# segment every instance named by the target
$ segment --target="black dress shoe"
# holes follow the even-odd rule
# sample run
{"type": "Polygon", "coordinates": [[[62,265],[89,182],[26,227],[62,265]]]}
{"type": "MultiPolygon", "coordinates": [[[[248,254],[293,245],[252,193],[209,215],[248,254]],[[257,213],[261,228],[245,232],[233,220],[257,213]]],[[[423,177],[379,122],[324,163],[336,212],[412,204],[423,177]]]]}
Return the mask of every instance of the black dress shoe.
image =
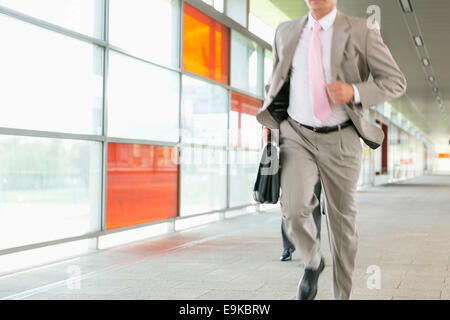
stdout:
{"type": "Polygon", "coordinates": [[[324,270],[325,264],[324,260],[321,256],[321,260],[319,266],[316,270],[309,268],[305,268],[304,274],[299,284],[298,289],[296,300],[313,300],[317,294],[318,286],[317,286],[320,273],[324,270]]]}
{"type": "Polygon", "coordinates": [[[292,260],[292,254],[295,250],[295,248],[287,248],[289,249],[284,249],[280,257],[280,260],[283,261],[288,261],[292,260]]]}

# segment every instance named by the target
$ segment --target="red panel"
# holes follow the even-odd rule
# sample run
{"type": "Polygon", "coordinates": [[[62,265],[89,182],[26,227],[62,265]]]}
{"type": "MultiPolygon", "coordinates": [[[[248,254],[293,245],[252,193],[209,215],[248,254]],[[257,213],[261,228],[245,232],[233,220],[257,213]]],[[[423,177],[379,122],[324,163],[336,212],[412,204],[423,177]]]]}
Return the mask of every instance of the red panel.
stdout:
{"type": "MultiPolygon", "coordinates": [[[[242,127],[242,121],[241,123],[242,114],[246,114],[256,116],[256,115],[263,104],[263,101],[237,92],[232,91],[231,98],[231,111],[239,113],[237,119],[238,119],[237,128],[229,128],[232,130],[236,130],[238,133],[238,139],[235,146],[238,147],[242,147],[242,132],[243,134],[242,127]]],[[[230,124],[233,126],[236,124],[230,124]]]]}
{"type": "Polygon", "coordinates": [[[172,147],[129,144],[109,143],[108,148],[107,173],[106,218],[106,229],[108,230],[166,219],[177,216],[178,210],[178,168],[177,161],[178,152],[177,148],[172,147]]]}
{"type": "Polygon", "coordinates": [[[256,116],[256,115],[263,104],[263,101],[243,94],[232,91],[231,102],[231,110],[236,112],[248,114],[256,116]]]}
{"type": "Polygon", "coordinates": [[[186,3],[184,5],[183,38],[183,69],[225,84],[229,84],[230,36],[230,30],[226,27],[210,17],[186,3]]]}
{"type": "Polygon", "coordinates": [[[382,143],[381,148],[381,172],[376,172],[376,175],[383,174],[387,174],[388,170],[388,154],[387,156],[388,148],[388,143],[387,139],[388,135],[388,126],[376,119],[376,123],[380,125],[383,131],[385,137],[382,143]]]}

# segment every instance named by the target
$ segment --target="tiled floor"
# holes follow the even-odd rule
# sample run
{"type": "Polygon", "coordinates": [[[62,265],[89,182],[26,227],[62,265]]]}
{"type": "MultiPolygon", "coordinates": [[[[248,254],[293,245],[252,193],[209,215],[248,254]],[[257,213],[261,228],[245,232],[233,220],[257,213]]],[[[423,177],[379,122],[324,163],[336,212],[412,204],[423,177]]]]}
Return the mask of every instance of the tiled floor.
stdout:
{"type": "MultiPolygon", "coordinates": [[[[280,214],[277,209],[259,214],[254,214],[210,224],[202,227],[129,245],[82,256],[63,263],[0,278],[0,298],[15,299],[248,299],[294,299],[298,281],[302,274],[302,265],[294,253],[294,260],[290,262],[279,262],[279,255],[281,250],[280,227],[280,214]],[[81,271],[80,278],[68,279],[68,271],[74,267],[81,271]]],[[[386,186],[370,188],[358,194],[358,226],[360,241],[354,280],[353,299],[450,299],[450,176],[429,176],[386,186]],[[380,288],[369,289],[368,285],[376,285],[373,274],[371,270],[378,270],[381,277],[380,288]]],[[[331,299],[331,264],[325,220],[323,220],[322,241],[322,251],[327,260],[327,266],[320,279],[317,299],[331,299]]]]}

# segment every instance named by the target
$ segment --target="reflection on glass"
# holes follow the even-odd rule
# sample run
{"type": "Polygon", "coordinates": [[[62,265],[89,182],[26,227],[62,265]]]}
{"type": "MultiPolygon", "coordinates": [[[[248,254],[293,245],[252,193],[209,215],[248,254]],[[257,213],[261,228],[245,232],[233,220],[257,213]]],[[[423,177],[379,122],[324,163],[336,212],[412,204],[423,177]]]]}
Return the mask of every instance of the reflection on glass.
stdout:
{"type": "Polygon", "coordinates": [[[271,27],[262,21],[262,20],[252,13],[249,13],[249,31],[253,33],[270,44],[272,44],[274,39],[275,33],[275,28],[271,27]]]}
{"type": "Polygon", "coordinates": [[[100,229],[101,195],[101,162],[102,148],[101,143],[75,140],[0,136],[0,249],[8,248],[86,234],[100,229]]]}
{"type": "Polygon", "coordinates": [[[130,144],[109,143],[108,147],[107,182],[106,229],[113,229],[171,218],[177,216],[178,206],[178,182],[177,149],[172,147],[130,144]]]}
{"type": "Polygon", "coordinates": [[[116,137],[155,140],[174,142],[178,142],[179,112],[179,74],[138,60],[113,51],[111,50],[108,89],[108,135],[116,137]]]}
{"type": "Polygon", "coordinates": [[[180,0],[110,0],[109,9],[109,40],[111,44],[116,45],[139,56],[160,64],[175,67],[179,67],[179,50],[180,0]]]}
{"type": "Polygon", "coordinates": [[[182,91],[182,142],[189,143],[216,145],[227,145],[228,91],[220,86],[211,84],[188,76],[183,76],[182,91]]]}
{"type": "Polygon", "coordinates": [[[103,38],[103,16],[104,0],[17,0],[0,0],[0,5],[57,25],[94,37],[99,38],[103,38]]]}
{"type": "MultiPolygon", "coordinates": [[[[268,84],[273,70],[273,56],[272,52],[268,50],[264,50],[265,55],[264,56],[264,86],[268,84]]],[[[266,96],[266,93],[264,89],[264,96],[266,96]]]]}
{"type": "Polygon", "coordinates": [[[262,129],[261,124],[257,121],[255,116],[262,105],[262,101],[236,92],[232,90],[231,101],[230,126],[230,145],[234,147],[260,149],[262,141],[261,136],[262,129]]]}
{"type": "Polygon", "coordinates": [[[180,174],[181,178],[180,193],[180,215],[183,216],[223,209],[226,207],[226,188],[227,184],[226,155],[226,151],[221,149],[215,149],[196,147],[183,147],[181,151],[180,163],[181,167],[180,174]]]}
{"type": "Polygon", "coordinates": [[[232,57],[231,58],[232,64],[231,69],[231,85],[235,88],[251,93],[259,97],[263,96],[262,84],[263,80],[263,49],[255,42],[248,39],[239,33],[233,30],[232,32],[231,53],[232,57]]]}
{"type": "Polygon", "coordinates": [[[0,86],[1,90],[0,99],[0,127],[6,127],[74,133],[93,134],[102,134],[102,86],[103,50],[98,47],[16,20],[0,14],[0,30],[8,30],[8,32],[0,32],[0,41],[2,45],[0,52],[0,86]]]}
{"type": "Polygon", "coordinates": [[[253,151],[231,150],[230,153],[230,207],[238,206],[247,204],[254,203],[252,190],[253,190],[259,163],[259,152],[253,151]]]}
{"type": "Polygon", "coordinates": [[[212,6],[218,11],[223,13],[224,9],[224,0],[201,0],[204,2],[212,6]]]}
{"type": "Polygon", "coordinates": [[[240,24],[245,27],[247,26],[247,12],[248,14],[247,5],[247,1],[241,0],[227,0],[226,3],[226,14],[231,18],[240,24]]]}

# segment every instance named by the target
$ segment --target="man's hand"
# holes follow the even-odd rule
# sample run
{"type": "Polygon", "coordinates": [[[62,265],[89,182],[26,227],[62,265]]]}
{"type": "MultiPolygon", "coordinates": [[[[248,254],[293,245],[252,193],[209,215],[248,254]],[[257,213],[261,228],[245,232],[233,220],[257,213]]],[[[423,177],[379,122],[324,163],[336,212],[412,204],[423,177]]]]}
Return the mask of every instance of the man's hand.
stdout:
{"type": "Polygon", "coordinates": [[[354,90],[352,85],[345,83],[341,81],[337,81],[327,84],[327,91],[333,103],[334,104],[338,105],[342,104],[346,104],[350,102],[354,99],[354,90]]]}

